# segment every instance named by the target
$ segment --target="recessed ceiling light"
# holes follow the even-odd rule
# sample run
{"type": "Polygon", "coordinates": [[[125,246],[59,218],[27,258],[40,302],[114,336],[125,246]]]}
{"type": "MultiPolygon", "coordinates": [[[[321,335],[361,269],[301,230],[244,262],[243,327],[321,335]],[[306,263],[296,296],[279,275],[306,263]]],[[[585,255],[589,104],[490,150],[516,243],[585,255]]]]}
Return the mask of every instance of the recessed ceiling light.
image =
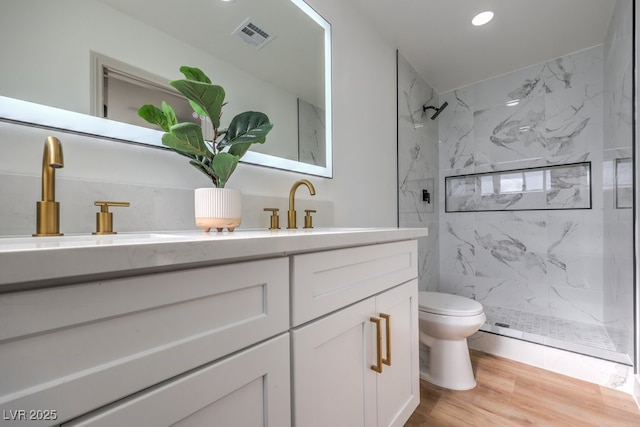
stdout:
{"type": "Polygon", "coordinates": [[[492,20],[495,14],[491,11],[485,11],[476,15],[472,20],[472,24],[475,26],[481,26],[486,24],[492,20]]]}
{"type": "Polygon", "coordinates": [[[515,106],[519,104],[519,99],[515,99],[510,101],[509,101],[505,104],[508,106],[515,106]]]}

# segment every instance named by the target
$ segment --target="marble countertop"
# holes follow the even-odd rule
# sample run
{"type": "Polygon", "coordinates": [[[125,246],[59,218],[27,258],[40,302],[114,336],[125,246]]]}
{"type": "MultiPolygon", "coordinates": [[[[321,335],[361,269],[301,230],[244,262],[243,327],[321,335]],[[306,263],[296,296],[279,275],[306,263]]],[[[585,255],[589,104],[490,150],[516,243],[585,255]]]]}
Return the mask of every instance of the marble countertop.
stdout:
{"type": "Polygon", "coordinates": [[[207,265],[280,256],[322,250],[414,239],[427,235],[427,228],[327,228],[307,230],[238,230],[234,232],[206,233],[199,231],[184,231],[153,233],[124,233],[111,236],[71,235],[59,237],[12,237],[0,238],[0,292],[12,291],[39,287],[77,283],[88,280],[97,280],[207,265]]]}

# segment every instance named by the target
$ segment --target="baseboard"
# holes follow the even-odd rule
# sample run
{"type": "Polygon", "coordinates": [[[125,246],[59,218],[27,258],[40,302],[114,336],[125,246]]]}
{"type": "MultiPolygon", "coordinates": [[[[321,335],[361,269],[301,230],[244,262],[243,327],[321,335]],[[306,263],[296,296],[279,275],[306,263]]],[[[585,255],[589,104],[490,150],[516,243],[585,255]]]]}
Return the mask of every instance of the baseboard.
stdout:
{"type": "Polygon", "coordinates": [[[640,400],[640,379],[634,376],[632,367],[614,362],[566,351],[512,338],[479,331],[468,339],[469,347],[487,353],[503,357],[533,366],[603,386],[622,391],[634,396],[637,402],[640,400]]]}

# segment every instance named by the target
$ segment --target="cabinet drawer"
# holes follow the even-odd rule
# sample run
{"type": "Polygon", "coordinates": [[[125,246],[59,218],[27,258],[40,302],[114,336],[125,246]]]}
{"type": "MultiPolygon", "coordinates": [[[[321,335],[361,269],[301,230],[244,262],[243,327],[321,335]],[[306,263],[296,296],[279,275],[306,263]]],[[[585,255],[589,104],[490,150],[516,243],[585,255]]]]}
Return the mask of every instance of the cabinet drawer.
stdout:
{"type": "Polygon", "coordinates": [[[298,255],[292,257],[292,325],[297,326],[372,295],[417,277],[417,241],[413,240],[298,255]]]}
{"type": "MultiPolygon", "coordinates": [[[[54,288],[0,295],[0,365],[2,369],[0,385],[0,410],[56,410],[58,415],[56,424],[106,404],[287,330],[289,323],[289,300],[288,259],[275,259],[188,270],[54,288]]],[[[28,422],[17,420],[15,425],[28,426],[28,422]]],[[[49,425],[43,421],[32,425],[49,425]]]]}
{"type": "Polygon", "coordinates": [[[140,427],[187,426],[191,427],[228,426],[256,427],[263,426],[290,426],[290,399],[289,334],[285,334],[232,356],[176,378],[88,414],[61,426],[64,427],[94,427],[133,426],[140,427]]]}

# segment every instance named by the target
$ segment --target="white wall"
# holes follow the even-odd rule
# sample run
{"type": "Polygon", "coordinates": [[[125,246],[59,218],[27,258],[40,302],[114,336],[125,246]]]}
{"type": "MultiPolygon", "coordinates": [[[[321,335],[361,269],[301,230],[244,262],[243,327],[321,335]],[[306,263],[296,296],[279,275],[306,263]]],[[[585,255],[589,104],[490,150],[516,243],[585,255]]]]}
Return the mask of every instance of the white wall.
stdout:
{"type": "Polygon", "coordinates": [[[309,4],[332,24],[333,69],[332,73],[333,95],[334,179],[330,186],[335,204],[335,226],[393,226],[397,225],[396,176],[397,172],[396,147],[396,105],[395,46],[386,40],[349,5],[341,0],[309,0],[309,4]]]}
{"type": "MultiPolygon", "coordinates": [[[[308,2],[333,25],[333,101],[334,179],[310,177],[318,192],[313,201],[333,203],[333,215],[322,217],[318,225],[345,227],[395,226],[397,213],[396,198],[396,176],[395,47],[383,38],[348,5],[339,0],[314,0],[308,2]]],[[[143,195],[147,201],[147,226],[162,229],[174,228],[184,220],[185,227],[191,227],[190,207],[177,209],[171,198],[176,194],[180,204],[186,203],[184,192],[210,184],[182,158],[170,152],[10,124],[0,123],[0,130],[0,183],[0,235],[31,233],[36,202],[39,198],[39,179],[44,138],[49,134],[57,135],[64,145],[65,167],[56,173],[60,184],[57,195],[62,204],[62,224],[66,226],[65,233],[82,232],[93,225],[92,207],[87,207],[87,213],[81,216],[83,222],[65,220],[65,216],[75,213],[64,207],[94,194],[114,199],[132,194],[143,195]],[[154,203],[161,199],[162,212],[154,203]],[[152,212],[155,218],[148,218],[152,212]]],[[[261,198],[286,198],[292,183],[304,175],[241,164],[227,186],[261,198]]],[[[243,223],[248,227],[267,227],[267,215],[255,215],[255,223],[243,223]]],[[[122,224],[140,217],[131,206],[120,218],[122,224]]],[[[309,200],[309,196],[300,189],[298,199],[309,200]]],[[[83,201],[82,206],[88,205],[95,199],[83,201]]]]}

